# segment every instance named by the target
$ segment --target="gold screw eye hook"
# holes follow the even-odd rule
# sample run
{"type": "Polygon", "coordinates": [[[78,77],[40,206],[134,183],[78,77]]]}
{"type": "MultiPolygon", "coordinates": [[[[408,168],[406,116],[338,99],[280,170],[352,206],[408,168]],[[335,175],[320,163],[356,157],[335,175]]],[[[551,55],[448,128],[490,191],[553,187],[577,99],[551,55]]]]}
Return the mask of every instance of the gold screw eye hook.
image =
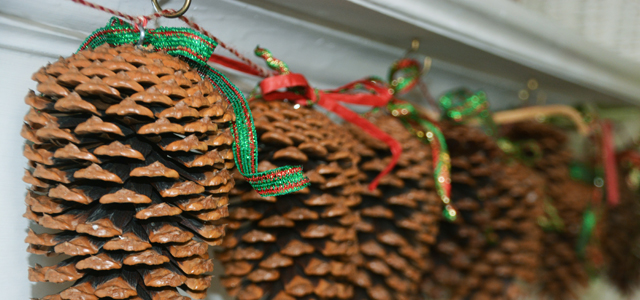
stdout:
{"type": "MultiPolygon", "coordinates": [[[[411,46],[407,51],[404,56],[408,56],[410,53],[417,52],[420,46],[420,41],[418,38],[414,38],[411,42],[411,46]]],[[[420,75],[426,74],[430,69],[432,65],[432,61],[431,57],[427,56],[426,56],[423,63],[423,67],[421,72],[420,75]]]]}
{"type": "Polygon", "coordinates": [[[411,42],[411,47],[409,51],[410,52],[414,52],[418,50],[420,45],[420,42],[418,38],[414,38],[411,42]]]}
{"type": "MultiPolygon", "coordinates": [[[[191,0],[185,0],[185,2],[181,9],[173,13],[169,14],[165,14],[162,16],[169,18],[177,18],[181,16],[189,9],[191,2],[191,0]]],[[[163,10],[161,6],[159,5],[158,0],[152,0],[152,3],[156,12],[162,12],[163,10]]]]}
{"type": "Polygon", "coordinates": [[[406,50],[405,54],[403,56],[405,57],[412,53],[417,51],[418,50],[420,46],[420,42],[418,38],[414,38],[411,42],[410,48],[406,50]]]}

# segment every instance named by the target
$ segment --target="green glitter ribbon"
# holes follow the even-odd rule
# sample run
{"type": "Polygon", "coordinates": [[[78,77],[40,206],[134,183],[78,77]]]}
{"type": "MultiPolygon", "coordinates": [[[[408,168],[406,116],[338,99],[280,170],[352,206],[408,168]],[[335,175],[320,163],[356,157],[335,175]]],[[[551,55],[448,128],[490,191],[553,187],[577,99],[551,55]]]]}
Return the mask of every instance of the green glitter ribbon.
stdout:
{"type": "Polygon", "coordinates": [[[578,161],[571,161],[569,165],[569,174],[572,179],[580,181],[592,185],[596,176],[596,173],[602,173],[597,170],[594,170],[591,166],[586,163],[578,161]]]}
{"type": "Polygon", "coordinates": [[[586,253],[586,248],[593,234],[597,222],[597,218],[595,213],[592,208],[588,208],[584,213],[581,228],[576,247],[577,247],[577,252],[579,256],[584,257],[586,253]]]}
{"type": "MultiPolygon", "coordinates": [[[[444,136],[442,132],[438,126],[425,118],[421,117],[417,109],[411,104],[404,102],[397,101],[386,106],[394,117],[398,118],[409,131],[420,139],[427,142],[431,146],[435,183],[437,193],[441,199],[445,206],[443,210],[443,217],[450,221],[455,221],[457,217],[457,213],[451,204],[450,196],[451,198],[450,158],[444,136]],[[412,125],[413,122],[420,126],[423,130],[415,130],[412,125]]],[[[389,70],[388,81],[394,94],[402,94],[407,92],[417,85],[422,74],[419,63],[415,59],[403,58],[393,63],[389,70]]]]}
{"type": "Polygon", "coordinates": [[[254,51],[255,55],[263,58],[268,66],[270,68],[278,72],[280,75],[289,74],[290,72],[288,65],[284,62],[274,57],[270,51],[264,48],[257,46],[254,51]]]}
{"type": "Polygon", "coordinates": [[[412,105],[408,103],[389,103],[388,108],[392,115],[398,118],[409,131],[424,141],[426,140],[431,146],[434,169],[435,184],[437,193],[445,205],[443,212],[443,216],[450,221],[456,221],[457,213],[450,202],[451,191],[450,166],[450,158],[447,147],[445,138],[439,127],[433,123],[421,117],[416,108],[412,105]],[[416,122],[423,129],[420,131],[416,131],[410,122],[416,122]]]}
{"type": "Polygon", "coordinates": [[[489,103],[485,92],[479,91],[472,93],[466,89],[459,89],[447,93],[440,98],[440,105],[443,112],[445,112],[445,117],[457,123],[463,124],[474,119],[480,119],[482,123],[483,129],[488,135],[493,136],[497,135],[497,128],[489,110],[489,103]]]}
{"type": "MultiPolygon", "coordinates": [[[[263,172],[257,172],[258,159],[257,138],[252,116],[248,104],[243,95],[225,76],[209,66],[207,62],[218,44],[208,37],[190,28],[179,28],[159,27],[161,28],[146,30],[143,46],[153,46],[153,51],[164,51],[170,55],[182,58],[192,67],[211,82],[231,104],[236,115],[236,120],[231,125],[234,140],[233,144],[234,158],[239,171],[261,196],[275,196],[291,193],[302,189],[309,185],[309,179],[303,175],[302,166],[285,166],[263,172]]],[[[113,46],[136,43],[140,38],[140,31],[132,25],[113,16],[106,26],[95,31],[83,42],[78,51],[90,48],[94,48],[106,43],[113,46]]]]}
{"type": "MultiPolygon", "coordinates": [[[[586,255],[586,248],[590,243],[597,224],[597,216],[596,211],[597,207],[592,204],[587,207],[582,216],[582,221],[579,234],[576,243],[576,251],[579,256],[584,258],[586,255]]],[[[600,189],[599,193],[594,193],[594,195],[602,195],[601,193],[602,185],[595,184],[598,180],[602,180],[604,171],[602,167],[589,167],[586,163],[574,161],[569,166],[570,175],[573,180],[581,181],[588,184],[593,185],[595,189],[600,189]]]]}
{"type": "Polygon", "coordinates": [[[417,85],[422,74],[420,62],[419,64],[415,59],[404,58],[394,62],[389,69],[388,80],[389,84],[396,95],[403,94],[407,92],[417,85]]]}

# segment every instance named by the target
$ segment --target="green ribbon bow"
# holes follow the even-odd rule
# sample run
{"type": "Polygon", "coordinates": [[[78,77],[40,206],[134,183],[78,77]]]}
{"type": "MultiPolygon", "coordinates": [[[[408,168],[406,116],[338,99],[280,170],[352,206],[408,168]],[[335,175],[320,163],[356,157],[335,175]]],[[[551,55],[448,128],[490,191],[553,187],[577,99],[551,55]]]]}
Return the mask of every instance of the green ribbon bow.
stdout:
{"type": "Polygon", "coordinates": [[[445,112],[445,117],[457,123],[463,124],[473,119],[478,118],[481,120],[483,129],[488,135],[495,136],[497,133],[496,125],[493,121],[489,107],[489,103],[485,92],[479,91],[472,93],[466,89],[459,89],[447,93],[440,98],[440,105],[443,112],[445,112]]]}
{"type": "MultiPolygon", "coordinates": [[[[309,179],[304,176],[301,166],[285,166],[263,172],[257,172],[258,159],[257,138],[252,116],[248,104],[243,95],[225,76],[209,66],[207,62],[217,45],[214,40],[190,28],[182,28],[160,27],[161,28],[147,30],[144,37],[143,46],[153,46],[153,51],[165,51],[170,55],[180,57],[212,83],[231,104],[236,115],[236,119],[232,124],[232,132],[234,139],[233,148],[235,161],[239,171],[261,196],[274,196],[286,194],[300,190],[309,185],[309,179]]],[[[106,26],[95,31],[83,42],[78,51],[88,48],[94,48],[106,43],[113,46],[136,43],[140,40],[140,30],[131,25],[113,16],[106,26]]]]}

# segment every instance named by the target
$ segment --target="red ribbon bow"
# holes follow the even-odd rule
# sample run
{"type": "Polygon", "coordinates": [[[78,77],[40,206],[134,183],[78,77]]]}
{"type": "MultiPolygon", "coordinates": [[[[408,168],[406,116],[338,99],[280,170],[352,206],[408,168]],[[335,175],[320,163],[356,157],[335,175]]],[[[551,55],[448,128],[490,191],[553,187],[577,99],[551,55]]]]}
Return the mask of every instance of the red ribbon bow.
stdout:
{"type": "Polygon", "coordinates": [[[369,185],[370,190],[375,189],[382,177],[390,172],[396,165],[402,152],[402,148],[399,142],[356,113],[341,105],[340,103],[347,103],[380,107],[384,107],[393,97],[393,93],[387,85],[380,81],[372,79],[362,79],[332,90],[318,90],[311,87],[303,75],[295,73],[267,77],[259,84],[262,91],[262,98],[267,101],[288,99],[302,105],[307,105],[310,101],[336,114],[345,120],[359,127],[372,136],[388,145],[392,155],[391,160],[369,185]],[[357,92],[363,88],[371,93],[357,92]],[[291,89],[299,89],[301,93],[292,92],[291,89]]]}

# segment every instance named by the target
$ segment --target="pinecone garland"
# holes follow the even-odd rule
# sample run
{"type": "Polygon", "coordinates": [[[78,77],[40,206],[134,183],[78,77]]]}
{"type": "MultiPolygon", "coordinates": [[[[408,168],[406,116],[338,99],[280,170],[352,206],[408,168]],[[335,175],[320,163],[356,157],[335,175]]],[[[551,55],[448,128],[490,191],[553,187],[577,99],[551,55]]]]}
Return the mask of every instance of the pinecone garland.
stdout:
{"type": "Polygon", "coordinates": [[[601,222],[600,235],[600,240],[606,268],[605,273],[609,280],[619,291],[628,296],[635,292],[640,284],[640,205],[638,192],[633,190],[629,185],[627,180],[629,173],[625,166],[620,166],[619,184],[620,192],[620,203],[616,206],[606,206],[601,222]]]}
{"type": "Polygon", "coordinates": [[[571,179],[569,172],[569,165],[571,158],[571,153],[565,149],[567,138],[564,133],[550,125],[534,122],[522,122],[503,127],[504,135],[513,141],[535,141],[538,147],[532,161],[534,170],[544,179],[545,191],[563,225],[562,231],[547,231],[543,236],[543,246],[545,250],[541,257],[542,266],[539,272],[537,282],[543,295],[552,299],[578,299],[577,286],[586,286],[588,279],[586,271],[576,252],[577,239],[581,229],[583,214],[593,194],[591,187],[571,179]]]}
{"type": "Polygon", "coordinates": [[[230,213],[227,233],[221,246],[224,250],[216,255],[222,262],[226,271],[222,283],[231,295],[240,300],[275,299],[354,299],[353,286],[345,280],[353,275],[356,267],[346,259],[357,250],[355,224],[357,217],[350,209],[361,201],[358,180],[363,174],[358,168],[359,157],[354,150],[356,143],[351,135],[320,112],[286,102],[254,100],[250,104],[255,121],[261,156],[259,171],[271,169],[287,164],[302,165],[311,183],[309,187],[292,194],[274,197],[260,197],[244,182],[238,179],[236,188],[230,193],[238,197],[229,204],[230,213]]]}
{"type": "Polygon", "coordinates": [[[402,145],[403,151],[397,164],[392,172],[382,177],[376,190],[370,192],[366,186],[387,166],[392,157],[387,145],[369,135],[353,124],[345,124],[366,147],[358,147],[357,151],[363,158],[359,167],[369,175],[362,179],[363,201],[353,209],[361,215],[361,221],[355,226],[358,232],[359,252],[352,259],[358,266],[358,271],[353,279],[357,287],[354,299],[372,299],[379,300],[402,299],[421,299],[419,284],[423,273],[429,270],[428,257],[428,247],[434,242],[438,229],[438,223],[442,210],[441,202],[435,191],[431,152],[429,146],[410,133],[398,119],[381,113],[373,113],[368,116],[369,121],[394,138],[402,145]]]}
{"type": "Polygon", "coordinates": [[[549,187],[549,182],[547,181],[549,197],[555,201],[553,203],[564,226],[563,232],[547,231],[543,236],[543,245],[545,252],[542,256],[542,268],[540,272],[538,282],[541,286],[541,293],[551,299],[579,299],[578,290],[580,286],[585,287],[588,283],[588,275],[582,261],[577,255],[576,250],[577,240],[582,223],[582,217],[587,204],[592,195],[591,188],[581,183],[568,181],[564,183],[549,187]]]}
{"type": "Polygon", "coordinates": [[[32,185],[26,197],[27,209],[25,217],[57,233],[28,233],[29,252],[44,255],[70,255],[58,265],[29,268],[29,280],[42,282],[75,282],[72,287],[43,299],[189,299],[178,294],[177,286],[199,300],[203,298],[210,283],[213,264],[207,253],[208,246],[221,244],[225,226],[214,222],[227,216],[228,191],[235,185],[230,171],[234,166],[228,122],[235,119],[233,110],[214,88],[186,63],[163,52],[150,52],[128,45],[112,47],[105,44],[92,50],[88,49],[44,67],[34,74],[38,93],[30,92],[24,100],[30,107],[21,135],[28,140],[23,154],[29,159],[29,169],[25,172],[24,181],[32,185]]]}
{"type": "Polygon", "coordinates": [[[433,299],[517,299],[522,293],[517,283],[521,280],[529,281],[535,277],[534,271],[538,264],[539,254],[542,250],[540,243],[541,231],[537,225],[537,217],[542,214],[542,195],[540,179],[532,175],[531,171],[519,164],[506,164],[502,153],[491,138],[476,128],[443,124],[443,130],[451,156],[452,204],[458,212],[457,220],[452,223],[441,220],[439,233],[431,255],[434,264],[432,272],[425,276],[422,286],[423,291],[433,299]]]}

